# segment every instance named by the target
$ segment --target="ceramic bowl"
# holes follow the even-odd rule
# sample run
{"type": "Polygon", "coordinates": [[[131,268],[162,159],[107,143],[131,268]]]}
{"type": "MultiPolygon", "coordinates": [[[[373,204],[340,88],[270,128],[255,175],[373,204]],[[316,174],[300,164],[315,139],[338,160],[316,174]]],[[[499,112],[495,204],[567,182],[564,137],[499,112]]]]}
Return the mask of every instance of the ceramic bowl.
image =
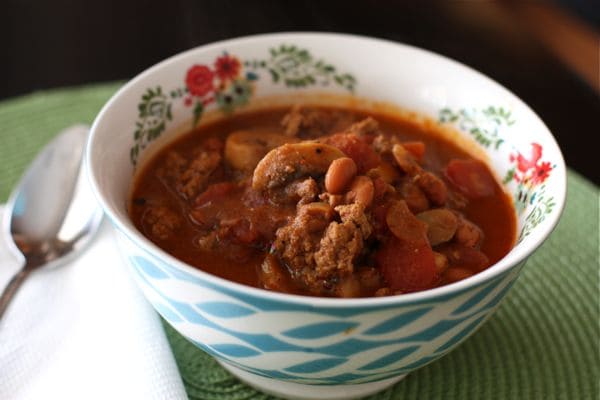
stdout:
{"type": "Polygon", "coordinates": [[[181,334],[211,355],[236,376],[263,391],[289,398],[350,398],[370,394],[391,385],[405,375],[443,356],[476,331],[498,306],[518,276],[526,260],[548,236],[559,219],[565,202],[566,172],[561,152],[549,130],[530,108],[509,91],[478,72],[447,58],[413,47],[365,37],[317,33],[265,34],[230,40],[196,48],[163,61],[130,81],[109,100],[95,120],[87,150],[87,165],[96,196],[118,232],[119,241],[140,288],[158,313],[181,334]],[[514,200],[518,221],[517,243],[509,254],[492,267],[468,279],[429,291],[381,298],[341,299],[305,297],[272,292],[233,283],[193,268],[161,250],[138,232],[128,217],[126,203],[135,170],[160,144],[213,117],[241,111],[274,96],[293,99],[317,93],[374,99],[422,114],[459,132],[456,140],[465,140],[485,157],[514,200]],[[228,85],[218,84],[227,75],[228,85]]]}

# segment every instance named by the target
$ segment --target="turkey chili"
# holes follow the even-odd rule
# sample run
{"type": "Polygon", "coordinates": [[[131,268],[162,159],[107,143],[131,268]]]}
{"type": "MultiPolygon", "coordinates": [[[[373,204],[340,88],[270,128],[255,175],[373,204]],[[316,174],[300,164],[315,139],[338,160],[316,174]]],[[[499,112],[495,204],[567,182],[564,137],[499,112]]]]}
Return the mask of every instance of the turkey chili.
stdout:
{"type": "Polygon", "coordinates": [[[436,125],[419,123],[413,119],[396,115],[367,113],[350,109],[296,106],[290,109],[272,108],[226,118],[193,131],[158,152],[137,176],[129,204],[130,216],[139,230],[158,246],[177,258],[197,268],[232,281],[279,292],[328,297],[359,297],[392,295],[425,290],[464,279],[485,269],[507,254],[514,243],[516,226],[515,213],[510,199],[500,187],[486,165],[435,133],[436,125]]]}

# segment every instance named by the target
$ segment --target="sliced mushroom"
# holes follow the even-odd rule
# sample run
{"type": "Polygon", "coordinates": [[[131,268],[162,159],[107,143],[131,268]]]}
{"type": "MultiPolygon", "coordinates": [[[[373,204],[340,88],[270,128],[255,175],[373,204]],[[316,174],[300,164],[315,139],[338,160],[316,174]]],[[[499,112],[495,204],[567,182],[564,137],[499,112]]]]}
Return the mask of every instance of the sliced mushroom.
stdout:
{"type": "Polygon", "coordinates": [[[415,175],[421,171],[421,169],[411,153],[407,150],[402,145],[398,143],[393,145],[392,154],[395,160],[398,165],[404,172],[410,176],[415,175]]]}
{"type": "Polygon", "coordinates": [[[425,223],[415,217],[409,209],[405,201],[403,199],[398,201],[393,201],[388,209],[386,216],[386,222],[391,232],[399,239],[406,242],[415,243],[422,243],[427,241],[426,235],[427,227],[425,223]]]}
{"type": "Polygon", "coordinates": [[[416,215],[416,217],[427,224],[427,234],[430,244],[433,246],[446,242],[452,239],[457,230],[458,224],[458,219],[454,213],[447,209],[439,208],[441,209],[434,209],[422,212],[416,215]]]}
{"type": "Polygon", "coordinates": [[[298,139],[272,132],[264,131],[257,131],[243,130],[232,132],[227,138],[224,153],[226,161],[235,169],[247,172],[253,171],[256,166],[263,157],[271,150],[286,143],[293,143],[298,141],[298,139]]]}
{"type": "Polygon", "coordinates": [[[332,146],[315,142],[306,141],[298,143],[285,144],[272,150],[265,155],[255,168],[252,181],[252,187],[256,190],[263,190],[270,189],[281,186],[290,181],[307,175],[317,177],[325,174],[332,161],[339,158],[346,157],[344,153],[338,149],[332,146]]]}

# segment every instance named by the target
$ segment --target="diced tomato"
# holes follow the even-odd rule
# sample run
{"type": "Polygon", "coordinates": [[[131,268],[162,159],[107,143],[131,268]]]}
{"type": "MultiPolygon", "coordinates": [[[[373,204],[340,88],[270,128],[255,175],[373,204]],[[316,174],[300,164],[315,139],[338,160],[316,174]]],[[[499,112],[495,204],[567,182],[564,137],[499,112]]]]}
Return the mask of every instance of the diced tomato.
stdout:
{"type": "Polygon", "coordinates": [[[381,160],[379,156],[372,148],[366,139],[355,134],[345,133],[338,133],[326,138],[325,143],[329,144],[341,150],[356,163],[359,174],[364,174],[369,170],[376,167],[380,164],[381,160]]]}
{"type": "Polygon", "coordinates": [[[445,173],[450,182],[454,185],[466,196],[473,199],[494,195],[495,190],[495,180],[488,168],[483,162],[476,160],[466,160],[452,159],[446,167],[445,173]]]}
{"type": "Polygon", "coordinates": [[[435,286],[439,281],[440,277],[436,270],[434,254],[430,246],[426,242],[421,244],[401,241],[396,238],[392,237],[380,248],[375,257],[377,265],[390,288],[395,291],[408,292],[412,292],[429,289],[435,286]]]}
{"type": "Polygon", "coordinates": [[[388,190],[388,185],[384,180],[379,177],[377,177],[373,179],[374,192],[374,202],[378,202],[383,199],[388,190]]]}
{"type": "Polygon", "coordinates": [[[425,145],[423,142],[419,141],[413,141],[409,142],[403,142],[402,145],[408,152],[412,154],[415,159],[419,162],[422,162],[426,149],[425,145]]]}
{"type": "Polygon", "coordinates": [[[224,197],[235,191],[238,187],[237,185],[231,182],[222,182],[210,185],[206,190],[196,197],[195,202],[195,207],[201,207],[224,197]]]}

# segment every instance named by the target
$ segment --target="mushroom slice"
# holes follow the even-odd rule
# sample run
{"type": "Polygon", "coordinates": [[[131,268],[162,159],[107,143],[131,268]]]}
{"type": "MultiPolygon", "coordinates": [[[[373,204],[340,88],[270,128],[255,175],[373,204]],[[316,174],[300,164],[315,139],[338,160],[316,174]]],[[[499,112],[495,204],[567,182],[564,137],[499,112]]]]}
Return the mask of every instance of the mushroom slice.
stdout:
{"type": "Polygon", "coordinates": [[[269,189],[284,185],[289,181],[305,176],[310,176],[317,177],[325,174],[332,161],[339,158],[346,157],[344,153],[335,147],[320,143],[308,141],[298,143],[284,144],[272,150],[264,156],[255,168],[252,181],[252,188],[259,191],[269,189]]]}
{"type": "Polygon", "coordinates": [[[283,144],[297,142],[298,139],[267,131],[240,130],[230,133],[226,140],[224,154],[227,163],[235,169],[247,172],[252,172],[261,159],[271,150],[283,144]]]}

